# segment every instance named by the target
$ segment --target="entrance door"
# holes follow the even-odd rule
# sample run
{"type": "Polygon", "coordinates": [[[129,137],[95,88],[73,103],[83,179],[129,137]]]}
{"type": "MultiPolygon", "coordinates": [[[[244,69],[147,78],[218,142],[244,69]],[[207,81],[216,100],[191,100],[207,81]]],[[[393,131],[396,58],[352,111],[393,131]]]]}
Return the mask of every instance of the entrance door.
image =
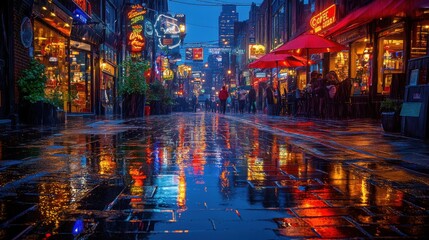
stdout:
{"type": "Polygon", "coordinates": [[[72,61],[70,67],[71,75],[70,84],[71,106],[71,112],[86,113],[92,112],[92,87],[91,58],[91,54],[85,51],[79,50],[72,50],[72,61]]]}

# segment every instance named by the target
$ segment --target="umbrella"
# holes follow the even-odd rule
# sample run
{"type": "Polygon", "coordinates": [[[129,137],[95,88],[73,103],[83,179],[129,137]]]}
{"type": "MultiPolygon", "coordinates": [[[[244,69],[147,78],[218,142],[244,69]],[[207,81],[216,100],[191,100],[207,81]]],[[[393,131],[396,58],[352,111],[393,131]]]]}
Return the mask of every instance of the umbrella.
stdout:
{"type": "MultiPolygon", "coordinates": [[[[304,51],[308,60],[310,54],[329,52],[338,52],[347,49],[347,47],[333,41],[327,39],[315,34],[306,33],[297,37],[286,43],[277,49],[272,52],[275,54],[283,54],[287,53],[292,54],[292,53],[299,54],[304,54],[300,51],[304,51]]],[[[307,83],[309,82],[308,77],[309,67],[307,62],[306,66],[307,76],[307,83]]]]}
{"type": "Polygon", "coordinates": [[[289,67],[294,67],[305,66],[306,64],[306,59],[302,57],[290,55],[291,54],[279,54],[269,53],[256,60],[248,65],[249,68],[268,68],[289,67]]]}
{"type": "Polygon", "coordinates": [[[267,54],[256,60],[248,65],[249,68],[276,68],[277,73],[277,77],[279,74],[279,67],[294,67],[305,66],[307,61],[305,58],[288,54],[275,54],[272,52],[267,54]]]}

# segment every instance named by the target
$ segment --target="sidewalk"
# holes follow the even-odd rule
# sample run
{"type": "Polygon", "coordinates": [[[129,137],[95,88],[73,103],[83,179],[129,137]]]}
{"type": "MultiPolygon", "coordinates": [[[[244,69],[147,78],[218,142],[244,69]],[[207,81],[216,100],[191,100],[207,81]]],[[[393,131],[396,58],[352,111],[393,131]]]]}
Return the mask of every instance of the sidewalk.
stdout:
{"type": "Polygon", "coordinates": [[[351,154],[361,154],[369,157],[380,158],[393,163],[399,164],[406,168],[422,173],[429,174],[429,141],[402,136],[400,132],[396,133],[388,133],[383,131],[379,120],[369,119],[329,120],[324,120],[312,118],[280,116],[268,116],[264,114],[246,114],[242,115],[238,114],[231,114],[226,117],[233,117],[250,124],[257,124],[262,121],[268,126],[280,131],[288,136],[296,139],[298,145],[315,155],[325,158],[338,158],[337,154],[324,154],[319,151],[312,152],[312,145],[317,143],[332,149],[340,149],[351,154]]]}
{"type": "MultiPolygon", "coordinates": [[[[388,133],[383,131],[379,120],[369,119],[327,120],[323,120],[314,118],[279,116],[269,116],[265,114],[248,114],[231,113],[221,116],[249,124],[255,125],[268,131],[272,131],[276,134],[281,134],[292,139],[292,142],[314,155],[325,158],[331,158],[336,160],[340,157],[337,152],[330,154],[319,150],[320,147],[345,151],[349,157],[355,157],[359,154],[363,157],[367,157],[380,158],[390,162],[402,165],[406,168],[422,173],[429,174],[429,141],[402,136],[401,133],[388,133]]],[[[0,138],[6,138],[10,134],[31,134],[36,131],[42,131],[46,133],[58,131],[64,128],[70,129],[75,128],[95,122],[106,121],[110,121],[114,122],[119,119],[107,119],[99,116],[90,118],[74,117],[68,117],[66,126],[45,126],[41,127],[20,125],[15,127],[11,126],[10,120],[0,121],[0,138]]],[[[201,112],[200,114],[217,114],[215,113],[205,113],[201,112]]]]}

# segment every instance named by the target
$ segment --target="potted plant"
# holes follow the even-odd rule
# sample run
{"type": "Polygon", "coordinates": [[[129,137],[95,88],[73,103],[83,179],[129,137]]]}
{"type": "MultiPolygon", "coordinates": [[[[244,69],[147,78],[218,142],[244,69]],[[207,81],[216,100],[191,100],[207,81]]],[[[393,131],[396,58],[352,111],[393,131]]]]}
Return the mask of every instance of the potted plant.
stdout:
{"type": "Polygon", "coordinates": [[[154,115],[158,115],[163,113],[162,109],[163,107],[163,99],[164,99],[166,95],[166,91],[164,87],[160,81],[155,81],[149,84],[148,97],[147,99],[150,104],[151,114],[154,115]]]}
{"type": "Polygon", "coordinates": [[[385,100],[381,102],[380,108],[381,112],[381,121],[383,130],[387,132],[399,132],[400,130],[400,113],[402,105],[402,101],[398,99],[386,98],[385,100]]]}
{"type": "Polygon", "coordinates": [[[170,95],[166,94],[163,98],[162,102],[163,108],[163,113],[165,114],[169,114],[173,111],[172,110],[174,103],[173,99],[170,95]]]}
{"type": "Polygon", "coordinates": [[[45,66],[34,59],[30,61],[29,67],[23,70],[21,75],[17,82],[18,87],[21,99],[21,108],[20,113],[21,121],[28,124],[55,124],[59,122],[57,114],[58,105],[55,105],[58,101],[48,98],[45,93],[46,80],[48,79],[45,73],[45,66]]]}
{"type": "Polygon", "coordinates": [[[120,65],[123,70],[123,72],[120,77],[118,87],[119,93],[122,97],[123,101],[122,105],[124,117],[143,117],[144,115],[145,100],[148,87],[147,80],[147,75],[145,74],[150,68],[150,64],[148,61],[140,60],[136,60],[128,58],[120,65]]]}

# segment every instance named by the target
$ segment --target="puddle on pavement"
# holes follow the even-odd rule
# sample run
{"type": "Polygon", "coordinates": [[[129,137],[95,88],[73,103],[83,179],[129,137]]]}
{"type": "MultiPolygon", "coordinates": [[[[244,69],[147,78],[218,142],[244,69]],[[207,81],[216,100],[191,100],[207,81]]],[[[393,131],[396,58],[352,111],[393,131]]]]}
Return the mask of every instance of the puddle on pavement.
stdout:
{"type": "Polygon", "coordinates": [[[28,146],[19,146],[6,142],[0,143],[1,170],[0,175],[0,226],[0,238],[7,238],[24,233],[33,237],[44,237],[53,235],[73,237],[72,229],[76,219],[83,218],[84,232],[94,239],[103,237],[108,238],[123,235],[127,238],[139,237],[158,238],[167,234],[169,238],[181,239],[180,235],[203,231],[227,231],[228,226],[245,231],[243,226],[263,230],[260,234],[270,239],[267,229],[278,236],[312,238],[351,238],[389,236],[416,237],[424,236],[428,233],[423,227],[429,215],[426,209],[428,202],[421,198],[428,188],[421,184],[419,193],[409,190],[413,183],[412,175],[399,179],[405,172],[373,160],[331,161],[316,158],[289,144],[285,138],[248,125],[226,120],[215,115],[203,115],[198,117],[176,117],[176,119],[157,117],[139,121],[117,122],[104,126],[99,123],[75,131],[68,129],[51,136],[41,138],[28,146]]]}

